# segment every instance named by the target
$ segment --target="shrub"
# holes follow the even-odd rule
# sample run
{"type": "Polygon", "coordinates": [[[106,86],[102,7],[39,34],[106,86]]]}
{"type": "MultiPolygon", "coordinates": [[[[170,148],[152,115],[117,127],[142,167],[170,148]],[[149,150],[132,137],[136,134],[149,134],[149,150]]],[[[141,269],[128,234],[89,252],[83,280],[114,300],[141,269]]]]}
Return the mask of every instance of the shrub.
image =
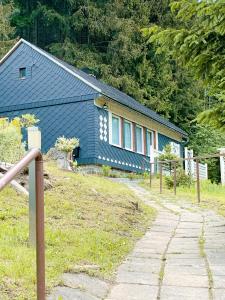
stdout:
{"type": "Polygon", "coordinates": [[[36,118],[37,117],[33,114],[23,114],[20,119],[20,124],[21,122],[22,127],[27,127],[25,128],[33,126],[39,122],[40,120],[36,118]]]}
{"type": "Polygon", "coordinates": [[[9,163],[14,163],[19,160],[24,156],[25,152],[25,145],[22,141],[22,136],[20,127],[14,120],[11,122],[5,119],[0,121],[0,161],[1,161],[9,163]]]}
{"type": "MultiPolygon", "coordinates": [[[[176,181],[176,185],[179,186],[191,186],[193,184],[193,180],[190,176],[186,175],[184,171],[180,168],[177,170],[176,181]]],[[[172,176],[166,176],[165,179],[166,186],[169,188],[172,188],[174,185],[174,175],[172,176]]]]}
{"type": "Polygon", "coordinates": [[[106,165],[104,165],[103,164],[102,169],[103,176],[108,177],[110,176],[111,171],[111,167],[106,165]]]}
{"type": "Polygon", "coordinates": [[[60,151],[69,153],[73,151],[73,150],[79,146],[79,139],[75,138],[66,138],[63,136],[58,138],[57,139],[55,144],[55,148],[60,151]]]}

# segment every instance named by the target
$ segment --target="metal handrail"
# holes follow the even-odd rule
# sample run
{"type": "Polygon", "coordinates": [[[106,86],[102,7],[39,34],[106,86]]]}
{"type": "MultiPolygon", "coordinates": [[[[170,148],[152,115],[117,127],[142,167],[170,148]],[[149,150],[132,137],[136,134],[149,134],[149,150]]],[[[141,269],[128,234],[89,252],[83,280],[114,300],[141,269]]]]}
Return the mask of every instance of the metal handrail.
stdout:
{"type": "Polygon", "coordinates": [[[44,191],[43,168],[43,162],[42,155],[39,149],[32,149],[27,153],[23,159],[22,159],[3,176],[0,180],[0,191],[13,180],[16,175],[34,160],[35,160],[35,179],[36,201],[36,258],[37,294],[37,300],[45,300],[45,255],[44,232],[44,191]]]}

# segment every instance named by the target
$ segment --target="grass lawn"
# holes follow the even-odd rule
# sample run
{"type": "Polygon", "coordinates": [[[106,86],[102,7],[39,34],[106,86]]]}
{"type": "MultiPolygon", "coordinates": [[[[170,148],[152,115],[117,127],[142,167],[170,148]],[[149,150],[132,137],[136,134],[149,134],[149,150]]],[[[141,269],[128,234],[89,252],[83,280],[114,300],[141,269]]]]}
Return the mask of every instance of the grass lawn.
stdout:
{"type": "MultiPolygon", "coordinates": [[[[225,186],[223,186],[212,183],[208,180],[204,180],[200,182],[201,192],[201,201],[200,205],[201,207],[215,210],[218,214],[225,216],[225,186]]],[[[163,195],[169,196],[171,201],[178,201],[182,199],[197,204],[197,194],[196,185],[192,185],[191,187],[177,187],[177,194],[178,195],[174,196],[173,189],[167,189],[164,181],[163,184],[163,195]]],[[[159,194],[159,178],[154,178],[152,182],[152,187],[151,191],[155,194],[159,194]]],[[[149,190],[149,180],[143,180],[140,184],[149,190]]]]}
{"type": "MultiPolygon", "coordinates": [[[[51,175],[53,182],[53,188],[45,192],[46,238],[46,271],[48,292],[55,285],[60,284],[60,275],[65,271],[72,272],[77,270],[77,265],[94,264],[100,268],[88,272],[92,275],[110,279],[115,269],[132,248],[136,240],[143,235],[147,227],[154,218],[156,211],[140,202],[140,210],[135,210],[135,203],[140,200],[126,187],[101,177],[75,174],[58,170],[53,163],[46,163],[45,168],[51,175]]],[[[28,247],[28,200],[15,192],[12,188],[6,188],[0,194],[0,299],[35,299],[36,280],[35,267],[35,250],[28,247]]]]}

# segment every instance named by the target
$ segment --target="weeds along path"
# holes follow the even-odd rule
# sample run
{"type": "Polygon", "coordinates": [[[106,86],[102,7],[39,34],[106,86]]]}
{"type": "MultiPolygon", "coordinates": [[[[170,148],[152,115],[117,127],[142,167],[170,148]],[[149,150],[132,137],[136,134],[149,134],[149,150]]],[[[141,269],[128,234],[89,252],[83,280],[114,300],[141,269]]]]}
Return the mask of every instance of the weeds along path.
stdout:
{"type": "Polygon", "coordinates": [[[133,251],[118,269],[116,276],[115,284],[106,298],[108,300],[177,300],[214,300],[225,300],[225,219],[217,215],[213,212],[199,209],[199,207],[184,203],[178,205],[172,204],[169,198],[166,195],[157,197],[152,195],[147,191],[138,185],[136,181],[122,180],[118,180],[126,184],[146,203],[158,209],[158,215],[155,221],[142,239],[138,241],[133,251]]]}

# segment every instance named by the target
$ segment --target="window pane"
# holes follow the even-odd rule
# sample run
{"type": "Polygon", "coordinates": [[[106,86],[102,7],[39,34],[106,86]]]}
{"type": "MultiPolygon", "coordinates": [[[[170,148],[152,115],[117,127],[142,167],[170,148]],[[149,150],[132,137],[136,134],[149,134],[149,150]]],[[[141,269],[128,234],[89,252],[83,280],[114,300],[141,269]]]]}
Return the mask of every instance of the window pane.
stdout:
{"type": "Polygon", "coordinates": [[[119,118],[113,117],[112,118],[112,143],[116,145],[120,145],[119,136],[119,118]]]}
{"type": "Polygon", "coordinates": [[[150,149],[152,142],[152,133],[148,131],[147,132],[146,144],[147,148],[147,155],[150,156],[150,149]]]}
{"type": "Polygon", "coordinates": [[[26,76],[26,68],[20,68],[19,71],[19,77],[20,79],[24,79],[26,76]]]}
{"type": "Polygon", "coordinates": [[[141,153],[143,152],[142,143],[142,128],[140,127],[136,127],[136,142],[137,152],[141,152],[141,153]]]}
{"type": "Polygon", "coordinates": [[[132,147],[131,142],[132,144],[131,139],[131,123],[124,121],[124,147],[128,149],[131,149],[132,147]]]}

